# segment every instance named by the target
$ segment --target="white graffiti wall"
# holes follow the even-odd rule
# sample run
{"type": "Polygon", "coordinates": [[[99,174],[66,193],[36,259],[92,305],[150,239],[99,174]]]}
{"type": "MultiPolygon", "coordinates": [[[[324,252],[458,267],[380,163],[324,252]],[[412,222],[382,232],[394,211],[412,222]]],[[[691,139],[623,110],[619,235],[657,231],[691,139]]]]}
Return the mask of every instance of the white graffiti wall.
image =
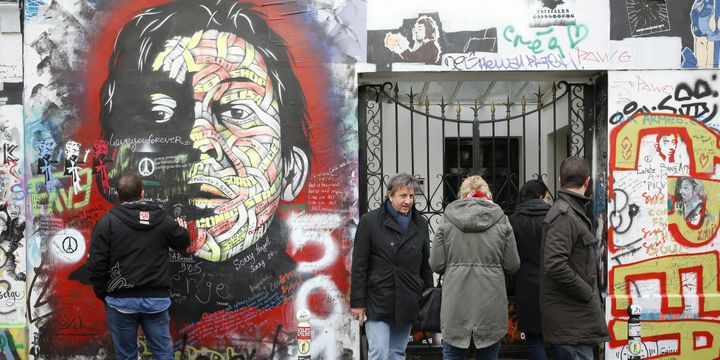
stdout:
{"type": "Polygon", "coordinates": [[[606,359],[626,359],[632,350],[646,357],[662,359],[715,359],[720,351],[717,335],[720,331],[720,283],[717,276],[720,266],[720,242],[717,231],[720,220],[720,173],[717,165],[720,159],[720,143],[718,111],[720,82],[717,73],[712,71],[673,72],[669,71],[640,71],[636,72],[611,72],[609,76],[609,147],[608,242],[607,246],[608,280],[607,318],[612,337],[606,348],[606,359]],[[627,308],[631,304],[640,305],[642,345],[635,349],[628,349],[627,308]]]}
{"type": "Polygon", "coordinates": [[[24,146],[22,142],[23,136],[22,105],[0,105],[0,280],[0,327],[25,326],[26,309],[25,304],[27,294],[25,289],[26,265],[25,216],[23,186],[24,179],[23,162],[23,154],[24,146]]]}
{"type": "Polygon", "coordinates": [[[563,71],[605,69],[648,69],[717,68],[715,42],[711,28],[718,18],[709,15],[717,5],[714,1],[656,0],[614,1],[544,0],[509,0],[499,4],[473,1],[446,3],[428,0],[414,1],[407,0],[388,2],[380,0],[368,0],[367,62],[374,65],[367,71],[478,71],[549,70],[563,71]]]}

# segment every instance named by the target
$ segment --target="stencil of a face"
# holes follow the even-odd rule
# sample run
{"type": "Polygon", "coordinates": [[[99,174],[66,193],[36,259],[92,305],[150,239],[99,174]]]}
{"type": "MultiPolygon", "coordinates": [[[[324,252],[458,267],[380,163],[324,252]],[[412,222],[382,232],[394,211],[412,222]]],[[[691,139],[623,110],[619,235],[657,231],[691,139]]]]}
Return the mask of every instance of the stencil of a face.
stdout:
{"type": "Polygon", "coordinates": [[[420,23],[416,23],[413,27],[412,31],[413,35],[413,39],[417,41],[421,41],[425,39],[426,33],[425,25],[420,23]]]}
{"type": "Polygon", "coordinates": [[[677,149],[678,143],[677,135],[673,134],[665,135],[659,137],[658,144],[658,150],[661,155],[664,159],[674,159],[674,156],[677,149]]]}
{"type": "MultiPolygon", "coordinates": [[[[195,222],[198,232],[198,241],[192,245],[198,256],[213,261],[222,261],[251,246],[265,233],[279,202],[282,185],[282,165],[280,149],[280,122],[277,103],[263,55],[251,44],[233,34],[210,30],[197,32],[191,37],[175,37],[165,43],[165,50],[158,54],[153,63],[153,71],[164,73],[179,84],[186,83],[190,76],[193,89],[193,107],[194,121],[189,136],[193,148],[200,152],[199,160],[187,170],[188,184],[199,184],[199,192],[191,194],[190,202],[197,208],[213,210],[195,222]]],[[[171,119],[177,107],[178,100],[166,93],[150,93],[155,122],[160,124],[171,119]]]]}

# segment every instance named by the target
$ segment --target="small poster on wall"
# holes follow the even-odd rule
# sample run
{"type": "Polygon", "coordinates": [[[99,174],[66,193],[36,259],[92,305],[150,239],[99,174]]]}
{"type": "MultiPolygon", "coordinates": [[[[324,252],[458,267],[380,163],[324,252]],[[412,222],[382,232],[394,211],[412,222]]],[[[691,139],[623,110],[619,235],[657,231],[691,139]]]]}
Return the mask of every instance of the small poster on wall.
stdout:
{"type": "Polygon", "coordinates": [[[367,41],[367,62],[378,64],[378,69],[391,70],[391,63],[415,63],[429,65],[439,65],[443,54],[476,52],[497,53],[497,31],[495,27],[482,28],[478,30],[470,30],[451,32],[444,32],[439,13],[419,13],[417,17],[402,19],[402,25],[398,28],[368,30],[367,41]]]}
{"type": "Polygon", "coordinates": [[[575,12],[575,0],[528,0],[528,4],[531,11],[530,27],[538,27],[561,26],[571,25],[576,23],[575,12]]]}
{"type": "Polygon", "coordinates": [[[626,0],[627,13],[633,37],[642,36],[670,30],[670,24],[667,5],[665,0],[626,0]]]}

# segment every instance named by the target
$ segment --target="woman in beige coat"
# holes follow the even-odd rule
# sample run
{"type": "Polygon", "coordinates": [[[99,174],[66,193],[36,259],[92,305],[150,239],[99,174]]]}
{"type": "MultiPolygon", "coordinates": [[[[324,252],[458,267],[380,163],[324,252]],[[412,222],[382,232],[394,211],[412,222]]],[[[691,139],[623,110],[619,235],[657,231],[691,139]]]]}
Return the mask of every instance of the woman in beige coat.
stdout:
{"type": "Polygon", "coordinates": [[[475,348],[476,359],[498,359],[499,342],[507,332],[508,310],[505,283],[505,274],[512,274],[518,270],[520,262],[512,229],[507,218],[500,207],[493,202],[487,183],[479,176],[471,176],[464,180],[459,190],[459,198],[445,209],[444,220],[435,235],[430,258],[430,265],[433,271],[444,276],[441,311],[441,330],[443,337],[443,356],[444,360],[465,359],[471,346],[475,348]]]}

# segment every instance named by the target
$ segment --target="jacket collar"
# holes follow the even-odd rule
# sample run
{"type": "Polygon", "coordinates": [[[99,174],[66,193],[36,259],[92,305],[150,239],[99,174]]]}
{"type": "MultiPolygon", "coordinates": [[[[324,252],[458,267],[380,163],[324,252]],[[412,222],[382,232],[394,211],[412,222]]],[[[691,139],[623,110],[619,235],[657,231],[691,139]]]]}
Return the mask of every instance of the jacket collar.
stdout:
{"type": "Polygon", "coordinates": [[[526,201],[516,206],[514,212],[525,215],[543,215],[547,213],[552,206],[539,198],[535,198],[526,201]]]}
{"type": "Polygon", "coordinates": [[[581,219],[587,223],[590,229],[592,229],[592,223],[586,214],[585,206],[590,202],[590,198],[572,191],[564,189],[558,190],[558,197],[562,199],[567,202],[572,209],[581,217],[581,219]]]}
{"type": "MultiPolygon", "coordinates": [[[[394,230],[400,234],[403,234],[403,230],[391,216],[386,208],[387,204],[387,199],[385,199],[382,205],[380,214],[382,218],[382,222],[385,226],[390,228],[394,230]]],[[[407,231],[406,232],[401,243],[407,239],[413,236],[417,232],[416,221],[417,212],[413,205],[411,213],[407,231]]]]}

